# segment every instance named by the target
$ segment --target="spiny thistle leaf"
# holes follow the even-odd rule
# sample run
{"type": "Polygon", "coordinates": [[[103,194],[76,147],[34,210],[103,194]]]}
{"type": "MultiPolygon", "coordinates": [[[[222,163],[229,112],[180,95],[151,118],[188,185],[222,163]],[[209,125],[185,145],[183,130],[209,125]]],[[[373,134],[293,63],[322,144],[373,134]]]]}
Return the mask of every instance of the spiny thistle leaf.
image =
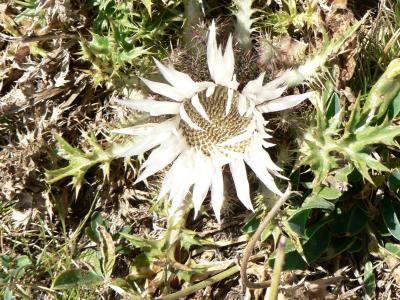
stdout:
{"type": "Polygon", "coordinates": [[[126,152],[133,143],[129,142],[122,144],[113,144],[110,148],[105,149],[97,142],[96,137],[92,134],[90,137],[89,142],[93,149],[92,151],[86,153],[72,146],[64,139],[61,136],[57,135],[55,137],[58,143],[59,148],[58,153],[64,159],[68,160],[68,165],[65,167],[53,170],[47,170],[45,175],[48,183],[52,184],[66,177],[72,177],[71,183],[76,190],[77,195],[84,180],[84,177],[87,171],[92,167],[100,163],[104,176],[104,180],[109,177],[110,164],[112,160],[122,156],[119,154],[126,152]]]}
{"type": "Polygon", "coordinates": [[[301,165],[309,165],[315,177],[313,182],[318,185],[326,178],[331,171],[340,166],[337,161],[344,159],[348,163],[358,169],[364,178],[373,183],[369,171],[374,170],[380,172],[386,172],[390,170],[371,155],[369,147],[373,145],[381,144],[389,146],[397,146],[395,138],[400,135],[400,126],[391,124],[391,118],[387,117],[388,108],[400,93],[400,60],[396,59],[389,65],[387,70],[372,88],[363,108],[361,108],[361,100],[357,99],[348,123],[343,124],[344,107],[340,109],[336,114],[330,117],[326,115],[328,105],[333,91],[329,84],[320,101],[316,104],[317,122],[316,127],[311,127],[305,135],[303,144],[301,148],[302,157],[297,167],[301,165]],[[386,117],[381,123],[373,124],[386,117]]]}
{"type": "Polygon", "coordinates": [[[391,125],[389,121],[387,120],[378,126],[370,126],[365,128],[361,131],[357,132],[349,145],[352,151],[361,151],[366,148],[367,145],[378,144],[392,145],[396,145],[396,141],[393,139],[400,134],[400,126],[391,125]]]}

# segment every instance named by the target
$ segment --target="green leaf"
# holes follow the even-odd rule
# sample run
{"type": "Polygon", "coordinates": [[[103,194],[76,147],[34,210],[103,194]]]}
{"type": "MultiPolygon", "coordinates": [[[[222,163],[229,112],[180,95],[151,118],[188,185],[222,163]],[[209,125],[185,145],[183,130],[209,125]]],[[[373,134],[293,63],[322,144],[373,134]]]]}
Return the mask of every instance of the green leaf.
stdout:
{"type": "Polygon", "coordinates": [[[100,285],[103,281],[102,277],[91,272],[87,270],[81,269],[76,269],[74,270],[69,270],[62,273],[56,277],[53,283],[52,287],[55,289],[65,289],[74,288],[82,286],[93,286],[100,285]]]}
{"type": "Polygon", "coordinates": [[[191,266],[190,269],[186,270],[178,270],[176,273],[177,277],[181,280],[186,282],[190,282],[194,280],[192,280],[193,275],[202,274],[204,274],[207,270],[207,268],[206,267],[198,266],[191,266]]]}
{"type": "Polygon", "coordinates": [[[24,267],[30,264],[31,262],[28,256],[24,255],[20,256],[16,258],[16,263],[17,267],[24,267]]]}
{"type": "Polygon", "coordinates": [[[337,116],[340,111],[340,100],[337,94],[333,92],[328,103],[326,115],[326,118],[329,119],[334,118],[332,117],[337,116]]]}
{"type": "Polygon", "coordinates": [[[397,211],[396,211],[391,199],[386,195],[385,195],[382,200],[381,205],[381,211],[383,218],[385,224],[389,231],[392,235],[394,237],[398,240],[400,240],[400,224],[398,216],[397,211]]]}
{"type": "Polygon", "coordinates": [[[385,245],[385,249],[389,251],[391,254],[395,256],[399,259],[400,259],[400,245],[391,243],[386,243],[385,245]]]}
{"type": "Polygon", "coordinates": [[[154,240],[146,239],[142,237],[121,232],[120,236],[128,240],[134,247],[142,249],[154,249],[152,250],[159,249],[163,246],[163,241],[161,240],[154,240]]]}
{"type": "Polygon", "coordinates": [[[330,243],[331,239],[331,235],[329,231],[326,227],[327,226],[322,226],[307,240],[303,246],[303,251],[308,263],[312,263],[322,256],[322,255],[327,249],[330,243]]]}
{"type": "Polygon", "coordinates": [[[369,261],[365,263],[364,268],[364,274],[363,279],[365,288],[366,290],[366,292],[373,300],[375,297],[376,284],[375,277],[372,263],[369,261]]]}
{"type": "Polygon", "coordinates": [[[282,233],[281,228],[274,223],[270,223],[263,231],[261,234],[260,239],[261,243],[262,242],[266,241],[272,234],[272,236],[274,247],[276,247],[279,240],[279,238],[282,233]]]}
{"type": "Polygon", "coordinates": [[[3,266],[5,268],[9,268],[11,263],[11,259],[9,255],[0,255],[0,266],[3,266]]]}
{"type": "Polygon", "coordinates": [[[349,212],[345,213],[335,213],[332,217],[332,221],[329,225],[332,232],[337,236],[348,236],[346,237],[354,236],[362,232],[368,223],[368,219],[367,208],[362,200],[360,200],[353,206],[349,212]]]}
{"type": "Polygon", "coordinates": [[[315,177],[314,180],[314,184],[317,185],[323,181],[327,176],[329,174],[330,170],[337,167],[337,159],[329,153],[332,151],[327,151],[324,147],[325,142],[319,140],[320,138],[318,135],[314,137],[310,136],[309,136],[310,140],[304,140],[304,143],[301,149],[301,153],[305,154],[304,158],[300,162],[301,165],[309,165],[315,177]]]}
{"type": "Polygon", "coordinates": [[[365,204],[364,201],[358,201],[351,211],[347,224],[347,234],[353,235],[353,236],[358,234],[363,231],[366,226],[368,223],[368,215],[367,211],[368,209],[365,204]]]}
{"type": "Polygon", "coordinates": [[[394,98],[389,106],[388,111],[388,115],[390,119],[393,119],[397,117],[400,112],[400,91],[395,98],[394,98]]]}
{"type": "MultiPolygon", "coordinates": [[[[68,166],[53,170],[47,170],[45,174],[47,182],[50,184],[54,183],[66,177],[72,177],[72,184],[76,189],[77,194],[81,186],[84,181],[84,177],[87,171],[96,164],[103,164],[103,170],[107,170],[107,164],[117,157],[112,152],[112,147],[108,151],[104,150],[92,134],[89,140],[90,144],[94,148],[92,152],[85,153],[76,148],[73,147],[60,136],[56,135],[59,147],[58,154],[69,161],[68,166]]],[[[104,177],[108,177],[108,174],[104,172],[104,177]]]]}
{"type": "Polygon", "coordinates": [[[319,196],[325,199],[331,200],[335,200],[339,198],[342,195],[340,191],[334,188],[328,187],[324,187],[318,192],[318,196],[319,196]]]}
{"type": "Polygon", "coordinates": [[[261,234],[260,239],[261,242],[263,242],[269,238],[270,235],[271,237],[272,232],[275,227],[273,224],[270,224],[267,226],[266,227],[261,234]]]}
{"type": "Polygon", "coordinates": [[[288,219],[288,223],[292,230],[298,234],[299,235],[304,237],[306,223],[311,212],[311,209],[306,209],[300,208],[300,210],[296,212],[288,219]]]}
{"type": "Polygon", "coordinates": [[[195,231],[187,230],[188,229],[183,229],[180,234],[180,238],[181,246],[185,249],[189,251],[192,246],[202,246],[211,244],[209,240],[201,239],[195,231]]]}
{"type": "Polygon", "coordinates": [[[322,257],[323,260],[330,260],[351,248],[356,241],[357,241],[356,237],[339,237],[341,238],[332,237],[331,242],[326,252],[327,252],[326,256],[322,257]]]}
{"type": "Polygon", "coordinates": [[[400,187],[400,170],[398,169],[394,169],[389,176],[387,183],[388,188],[393,192],[396,193],[399,191],[400,187]]]}
{"type": "Polygon", "coordinates": [[[133,63],[131,62],[136,58],[145,54],[147,54],[151,53],[147,51],[147,49],[142,48],[144,47],[135,47],[135,48],[129,51],[124,51],[119,54],[119,59],[123,62],[133,63]]]}
{"type": "Polygon", "coordinates": [[[111,276],[115,262],[116,257],[115,252],[115,248],[114,243],[110,234],[106,231],[105,227],[98,225],[97,230],[99,232],[100,240],[100,246],[102,258],[102,268],[106,279],[109,279],[111,276]]]}
{"type": "Polygon", "coordinates": [[[13,298],[13,293],[11,289],[7,287],[4,292],[3,300],[12,300],[13,298]]]}
{"type": "Polygon", "coordinates": [[[349,145],[352,151],[357,152],[363,151],[366,146],[376,144],[395,145],[394,138],[400,135],[400,126],[396,126],[392,125],[386,119],[381,125],[377,126],[371,126],[364,129],[356,133],[354,138],[349,145]]]}
{"type": "Polygon", "coordinates": [[[310,209],[315,208],[328,210],[333,211],[335,206],[334,203],[331,202],[317,195],[318,196],[310,196],[306,198],[302,206],[301,205],[301,209],[305,210],[306,209],[310,209]]]}
{"type": "Polygon", "coordinates": [[[256,231],[260,223],[260,219],[256,216],[251,219],[244,225],[243,224],[242,230],[243,232],[248,234],[256,231]]]}
{"type": "Polygon", "coordinates": [[[89,270],[94,273],[100,276],[103,276],[103,272],[102,267],[101,258],[99,257],[97,249],[89,248],[80,252],[78,257],[79,261],[85,264],[85,266],[88,266],[89,270]]]}
{"type": "Polygon", "coordinates": [[[135,285],[130,282],[129,280],[122,278],[115,278],[110,282],[109,286],[120,295],[123,296],[123,299],[136,300],[140,300],[144,298],[139,296],[140,295],[135,288],[135,285]]]}
{"type": "Polygon", "coordinates": [[[360,239],[356,239],[354,242],[347,250],[350,253],[355,253],[353,254],[359,253],[364,250],[364,244],[360,239]]]}
{"type": "MultiPolygon", "coordinates": [[[[282,270],[284,271],[300,269],[304,269],[307,265],[307,264],[296,250],[291,240],[287,240],[285,247],[284,254],[285,252],[284,264],[282,270]]],[[[276,255],[276,251],[274,251],[269,258],[268,261],[269,266],[272,267],[274,266],[276,255]]]]}
{"type": "Polygon", "coordinates": [[[91,217],[90,224],[90,226],[86,228],[86,233],[92,241],[96,242],[98,245],[100,242],[100,238],[99,233],[97,230],[98,225],[101,225],[105,227],[106,229],[108,226],[107,221],[103,219],[101,212],[95,211],[91,217]]]}

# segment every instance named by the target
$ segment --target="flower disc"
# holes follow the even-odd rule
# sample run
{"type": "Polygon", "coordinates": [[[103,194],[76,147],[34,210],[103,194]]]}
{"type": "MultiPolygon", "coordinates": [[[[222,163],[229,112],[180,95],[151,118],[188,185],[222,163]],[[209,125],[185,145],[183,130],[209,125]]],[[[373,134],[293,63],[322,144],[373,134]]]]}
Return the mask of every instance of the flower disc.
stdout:
{"type": "MultiPolygon", "coordinates": [[[[200,129],[196,129],[190,126],[183,120],[180,121],[179,125],[187,142],[190,146],[200,150],[206,155],[210,155],[215,146],[220,146],[225,142],[245,132],[251,121],[251,117],[240,115],[238,107],[239,103],[239,92],[223,86],[218,85],[200,92],[194,96],[191,100],[184,103],[184,108],[189,117],[200,129]]],[[[224,149],[241,153],[243,153],[250,142],[250,138],[233,144],[223,146],[224,149]]]]}

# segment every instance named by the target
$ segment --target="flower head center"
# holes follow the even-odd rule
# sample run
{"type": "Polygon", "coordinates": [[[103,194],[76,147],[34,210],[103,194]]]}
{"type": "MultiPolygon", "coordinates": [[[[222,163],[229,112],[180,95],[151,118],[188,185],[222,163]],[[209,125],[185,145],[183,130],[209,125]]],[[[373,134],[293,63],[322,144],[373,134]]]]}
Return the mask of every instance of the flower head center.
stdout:
{"type": "Polygon", "coordinates": [[[217,85],[200,92],[191,99],[183,103],[184,109],[190,119],[198,128],[194,128],[182,119],[179,124],[188,145],[202,151],[205,155],[209,155],[215,151],[218,151],[226,154],[231,151],[243,153],[250,142],[250,135],[246,136],[252,117],[240,112],[239,105],[247,105],[247,99],[241,96],[236,90],[217,85]]]}

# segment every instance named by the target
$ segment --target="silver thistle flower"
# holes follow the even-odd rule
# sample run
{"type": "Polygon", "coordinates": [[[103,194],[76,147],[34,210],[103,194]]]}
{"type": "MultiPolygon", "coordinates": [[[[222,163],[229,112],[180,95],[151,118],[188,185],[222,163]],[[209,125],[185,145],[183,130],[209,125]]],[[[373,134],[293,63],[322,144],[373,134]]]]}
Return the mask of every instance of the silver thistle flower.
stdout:
{"type": "Polygon", "coordinates": [[[224,53],[216,41],[216,29],[214,21],[209,30],[207,49],[208,68],[213,82],[194,82],[188,75],[165,66],[155,59],[156,65],[169,84],[152,81],[142,78],[143,82],[154,92],[168,98],[173,101],[158,101],[150,99],[140,100],[117,100],[118,103],[137,110],[147,112],[152,116],[173,115],[171,118],[161,123],[153,123],[115,130],[118,133],[139,136],[139,141],[119,156],[128,156],[139,155],[149,150],[154,149],[141,167],[142,171],[136,182],[143,180],[173,163],[163,181],[159,198],[168,195],[172,203],[170,213],[174,213],[191,190],[196,216],[211,186],[211,203],[218,222],[224,197],[223,176],[223,167],[228,164],[233,178],[238,198],[247,209],[253,210],[245,164],[249,166],[268,189],[277,194],[282,195],[275,183],[272,175],[284,178],[280,173],[281,169],[273,162],[265,149],[274,145],[265,140],[271,137],[265,128],[266,122],[261,114],[291,108],[309,97],[313,93],[280,97],[289,85],[291,73],[287,72],[280,77],[263,85],[264,73],[254,80],[249,82],[239,93],[234,68],[234,55],[232,45],[232,36],[229,37],[224,53]]]}

